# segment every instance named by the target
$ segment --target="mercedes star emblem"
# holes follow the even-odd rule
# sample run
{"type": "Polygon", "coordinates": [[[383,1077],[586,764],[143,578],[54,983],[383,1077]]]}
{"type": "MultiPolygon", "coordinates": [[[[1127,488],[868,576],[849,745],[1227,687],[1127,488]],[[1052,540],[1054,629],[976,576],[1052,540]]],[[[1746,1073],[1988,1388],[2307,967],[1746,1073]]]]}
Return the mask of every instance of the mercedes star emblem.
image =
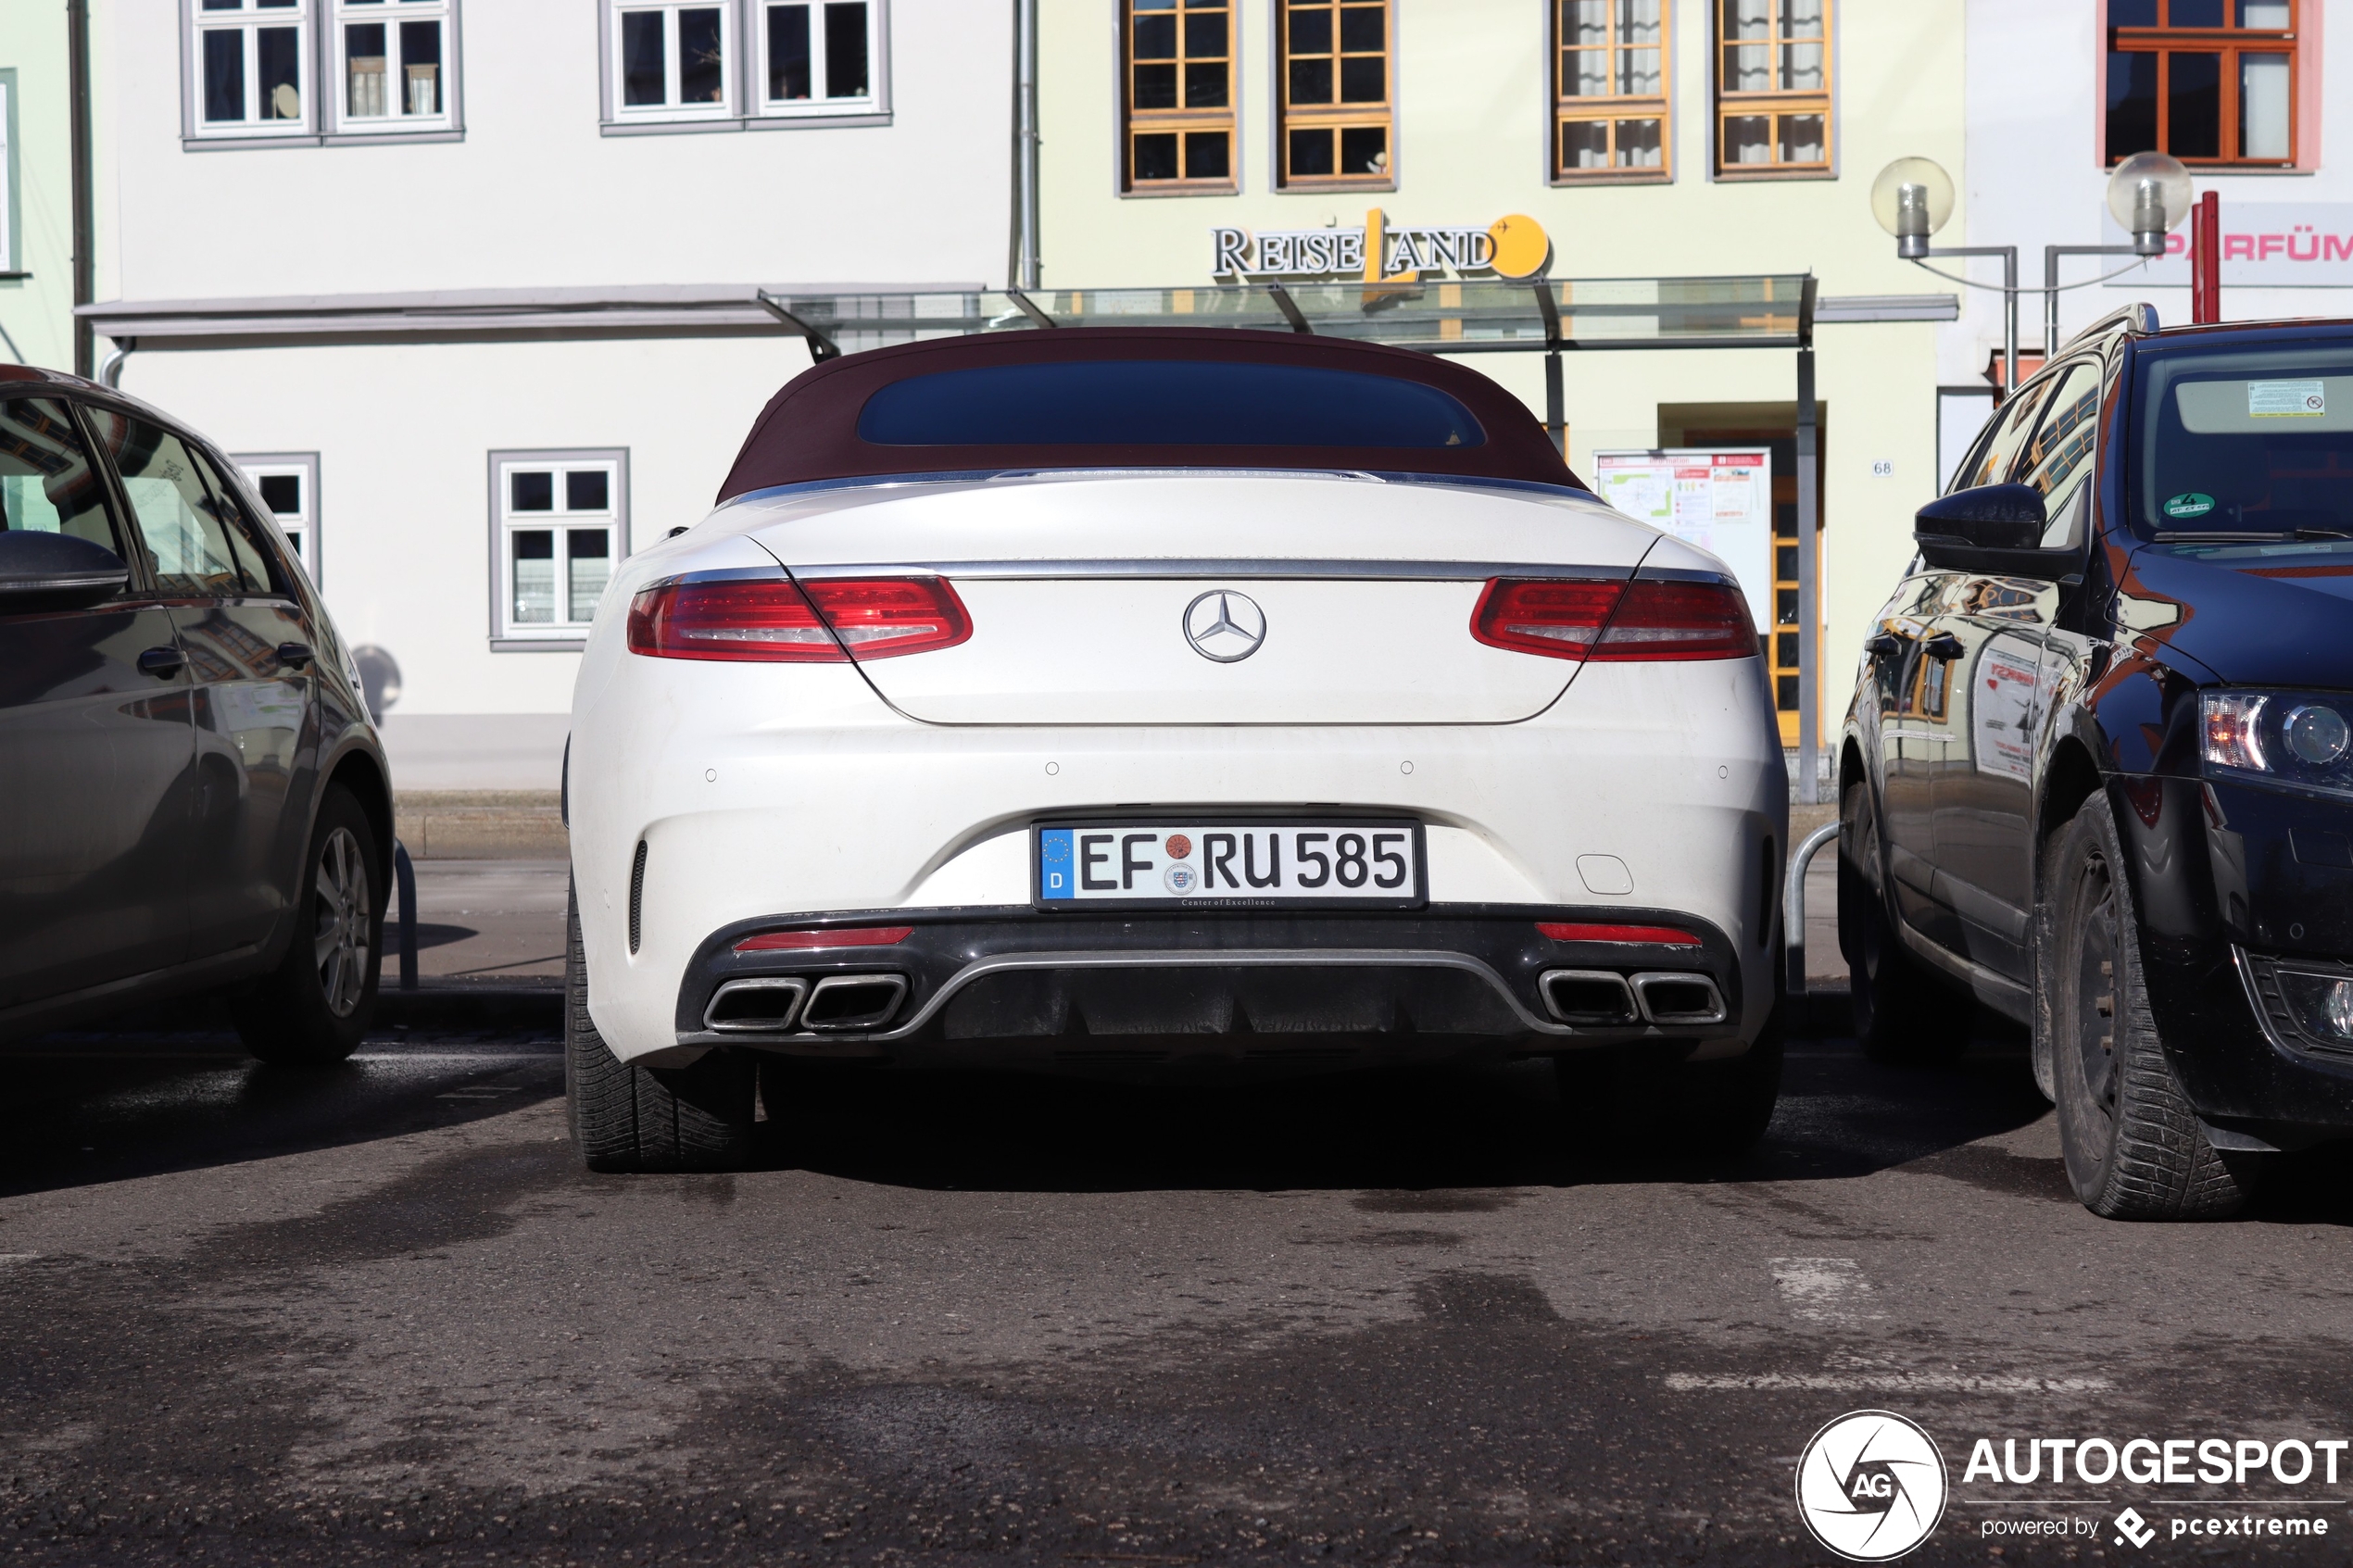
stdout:
{"type": "Polygon", "coordinates": [[[1266,623],[1264,612],[1249,596],[1230,591],[1214,590],[1199,595],[1187,608],[1183,621],[1186,638],[1201,656],[1221,664],[1237,662],[1256,653],[1265,639],[1266,623]]]}

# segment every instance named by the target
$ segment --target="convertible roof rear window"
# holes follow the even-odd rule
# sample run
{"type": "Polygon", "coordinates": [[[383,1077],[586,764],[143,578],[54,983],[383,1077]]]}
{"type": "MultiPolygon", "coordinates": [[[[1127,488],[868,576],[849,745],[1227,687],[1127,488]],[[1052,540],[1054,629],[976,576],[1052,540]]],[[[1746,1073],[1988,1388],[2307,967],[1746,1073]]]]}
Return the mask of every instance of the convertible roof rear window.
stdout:
{"type": "Polygon", "coordinates": [[[1058,363],[974,367],[915,376],[883,386],[865,401],[857,424],[862,441],[890,446],[1005,445],[1292,446],[1365,446],[1418,449],[1478,446],[1486,437],[1467,408],[1441,390],[1403,378],[1303,366],[1191,360],[1106,359],[1058,363]]]}

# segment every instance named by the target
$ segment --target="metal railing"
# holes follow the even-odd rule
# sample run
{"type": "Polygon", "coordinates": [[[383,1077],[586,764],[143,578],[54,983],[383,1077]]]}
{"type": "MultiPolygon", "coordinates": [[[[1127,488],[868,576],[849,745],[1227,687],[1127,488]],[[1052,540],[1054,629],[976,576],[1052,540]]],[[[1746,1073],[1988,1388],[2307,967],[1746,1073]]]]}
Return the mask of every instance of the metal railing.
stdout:
{"type": "Polygon", "coordinates": [[[1841,824],[1834,821],[1810,834],[1792,856],[1786,876],[1783,898],[1784,942],[1786,960],[1785,994],[1801,998],[1808,994],[1805,922],[1805,890],[1806,875],[1815,854],[1840,836],[1841,824]]]}
{"type": "Polygon", "coordinates": [[[417,897],[413,864],[404,844],[396,839],[393,850],[393,865],[399,903],[397,923],[398,988],[406,992],[417,989],[417,897]]]}

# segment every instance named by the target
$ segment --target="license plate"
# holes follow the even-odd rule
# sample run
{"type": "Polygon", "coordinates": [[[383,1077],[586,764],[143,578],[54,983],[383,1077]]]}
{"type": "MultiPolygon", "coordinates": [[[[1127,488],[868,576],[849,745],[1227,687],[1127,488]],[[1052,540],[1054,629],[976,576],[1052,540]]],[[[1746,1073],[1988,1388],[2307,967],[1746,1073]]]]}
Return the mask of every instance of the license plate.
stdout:
{"type": "Polygon", "coordinates": [[[1105,822],[1040,825],[1032,831],[1036,900],[1042,906],[1110,905],[1213,908],[1309,907],[1414,908],[1426,902],[1425,847],[1421,823],[1405,820],[1218,822],[1214,820],[1179,824],[1105,822]]]}

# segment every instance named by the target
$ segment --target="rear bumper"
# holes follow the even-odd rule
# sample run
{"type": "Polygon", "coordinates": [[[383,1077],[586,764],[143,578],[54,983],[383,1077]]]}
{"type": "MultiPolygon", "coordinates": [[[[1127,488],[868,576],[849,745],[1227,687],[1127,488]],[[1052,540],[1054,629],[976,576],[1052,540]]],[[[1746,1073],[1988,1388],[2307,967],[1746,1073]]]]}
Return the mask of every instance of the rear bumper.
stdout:
{"type": "Polygon", "coordinates": [[[675,1045],[742,1047],[806,1057],[1071,1070],[1201,1061],[1297,1068],[1365,1061],[1512,1057],[1645,1041],[1682,1043],[1705,1057],[1743,1049],[1743,966],[1730,939],[1710,924],[1667,911],[1446,908],[1394,915],[1175,915],[1110,919],[1068,917],[1015,907],[835,917],[822,924],[912,926],[905,940],[884,947],[737,953],[735,944],[761,930],[816,924],[805,917],[736,922],[701,943],[677,993],[675,1045]],[[1699,946],[1555,942],[1538,933],[1537,921],[1648,920],[1690,931],[1699,946]],[[1628,991],[1627,1017],[1604,1022],[1575,1005],[1592,994],[1545,984],[1554,975],[1643,978],[1628,991]],[[820,984],[838,998],[851,976],[881,1014],[812,1020],[820,984]]]}

